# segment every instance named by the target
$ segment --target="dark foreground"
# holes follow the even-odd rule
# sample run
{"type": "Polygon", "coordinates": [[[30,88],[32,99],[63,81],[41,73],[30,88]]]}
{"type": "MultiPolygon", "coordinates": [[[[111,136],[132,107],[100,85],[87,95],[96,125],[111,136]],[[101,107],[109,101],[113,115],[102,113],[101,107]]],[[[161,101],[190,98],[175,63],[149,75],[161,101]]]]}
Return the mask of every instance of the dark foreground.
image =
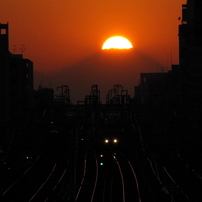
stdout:
{"type": "Polygon", "coordinates": [[[110,201],[144,201],[150,202],[191,201],[202,201],[202,161],[200,129],[200,125],[181,112],[166,109],[144,106],[135,109],[130,106],[102,106],[90,108],[82,107],[55,106],[44,111],[38,119],[30,119],[25,125],[12,128],[1,152],[1,189],[3,201],[26,201],[93,201],[97,202],[110,201]]]}

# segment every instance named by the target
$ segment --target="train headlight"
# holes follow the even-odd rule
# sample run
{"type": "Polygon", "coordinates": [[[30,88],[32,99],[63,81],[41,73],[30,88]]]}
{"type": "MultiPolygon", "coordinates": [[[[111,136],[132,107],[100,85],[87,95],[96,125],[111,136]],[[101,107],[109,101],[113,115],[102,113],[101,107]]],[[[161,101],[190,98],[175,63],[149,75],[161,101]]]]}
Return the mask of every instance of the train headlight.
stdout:
{"type": "Polygon", "coordinates": [[[113,142],[116,143],[119,141],[116,139],[114,139],[113,142]]]}
{"type": "Polygon", "coordinates": [[[107,139],[105,139],[105,143],[109,143],[109,140],[107,139]]]}

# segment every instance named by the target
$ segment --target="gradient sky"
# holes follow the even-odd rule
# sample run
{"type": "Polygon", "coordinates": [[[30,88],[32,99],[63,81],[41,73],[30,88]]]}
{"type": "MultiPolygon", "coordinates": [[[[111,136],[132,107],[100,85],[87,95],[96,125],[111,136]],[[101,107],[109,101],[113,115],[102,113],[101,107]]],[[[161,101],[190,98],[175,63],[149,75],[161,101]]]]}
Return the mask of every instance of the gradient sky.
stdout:
{"type": "MultiPolygon", "coordinates": [[[[106,39],[114,35],[120,35],[128,38],[136,49],[151,57],[164,66],[170,65],[172,56],[172,63],[178,63],[178,26],[180,22],[177,18],[181,16],[181,5],[187,2],[184,0],[56,0],[0,0],[0,23],[5,23],[9,22],[10,38],[10,51],[14,54],[14,45],[19,49],[23,43],[25,47],[24,57],[31,59],[34,63],[34,68],[38,71],[45,73],[52,73],[56,70],[60,70],[81,60],[88,56],[92,55],[101,49],[102,45],[106,39]]],[[[20,53],[20,50],[15,50],[15,53],[20,53]]]]}

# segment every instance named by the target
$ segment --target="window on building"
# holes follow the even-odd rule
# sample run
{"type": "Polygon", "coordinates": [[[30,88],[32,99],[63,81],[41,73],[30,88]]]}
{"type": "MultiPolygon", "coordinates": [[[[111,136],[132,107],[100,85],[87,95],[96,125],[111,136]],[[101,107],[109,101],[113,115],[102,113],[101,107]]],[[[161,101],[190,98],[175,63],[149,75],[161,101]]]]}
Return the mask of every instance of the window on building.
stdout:
{"type": "Polygon", "coordinates": [[[0,34],[6,34],[6,29],[1,29],[0,32],[0,34]]]}

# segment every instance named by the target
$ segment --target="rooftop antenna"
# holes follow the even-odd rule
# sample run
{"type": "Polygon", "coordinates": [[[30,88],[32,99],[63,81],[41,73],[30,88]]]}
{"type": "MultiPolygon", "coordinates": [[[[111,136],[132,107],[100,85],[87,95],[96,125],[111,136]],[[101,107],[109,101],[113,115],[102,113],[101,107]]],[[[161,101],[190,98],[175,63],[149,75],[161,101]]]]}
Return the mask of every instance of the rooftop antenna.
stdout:
{"type": "Polygon", "coordinates": [[[43,76],[42,74],[42,77],[40,81],[40,85],[42,89],[44,83],[43,76]]]}
{"type": "Polygon", "coordinates": [[[167,73],[169,70],[169,58],[167,54],[167,73]]]}
{"type": "Polygon", "coordinates": [[[14,55],[15,53],[15,51],[19,49],[16,49],[16,45],[13,45],[13,50],[12,48],[14,55]]]}
{"type": "Polygon", "coordinates": [[[171,59],[170,57],[171,67],[172,65],[172,47],[171,49],[171,59]]]}
{"type": "Polygon", "coordinates": [[[20,49],[21,51],[22,56],[25,51],[25,48],[24,44],[22,44],[20,49]]]}

